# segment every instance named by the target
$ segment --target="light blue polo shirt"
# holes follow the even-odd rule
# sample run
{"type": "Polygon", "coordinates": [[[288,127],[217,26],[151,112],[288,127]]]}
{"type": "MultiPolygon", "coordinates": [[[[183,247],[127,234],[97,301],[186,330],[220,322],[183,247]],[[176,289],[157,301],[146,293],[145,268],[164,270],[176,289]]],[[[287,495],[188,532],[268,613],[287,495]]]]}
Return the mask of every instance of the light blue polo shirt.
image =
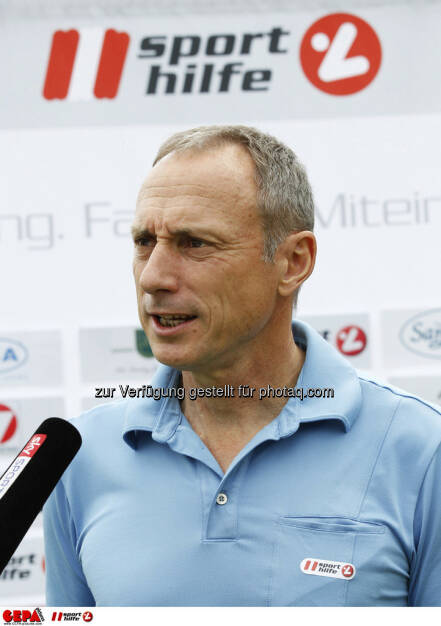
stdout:
{"type": "MultiPolygon", "coordinates": [[[[122,400],[93,409],[72,420],[84,439],[82,447],[44,507],[48,605],[181,606],[371,606],[441,605],[441,414],[437,409],[410,395],[359,377],[343,357],[306,324],[296,321],[293,330],[296,343],[307,351],[297,388],[335,388],[334,398],[290,398],[279,415],[254,436],[233,461],[225,474],[183,415],[177,398],[122,400]]],[[[178,384],[179,372],[161,365],[151,385],[164,388],[178,384]]]]}

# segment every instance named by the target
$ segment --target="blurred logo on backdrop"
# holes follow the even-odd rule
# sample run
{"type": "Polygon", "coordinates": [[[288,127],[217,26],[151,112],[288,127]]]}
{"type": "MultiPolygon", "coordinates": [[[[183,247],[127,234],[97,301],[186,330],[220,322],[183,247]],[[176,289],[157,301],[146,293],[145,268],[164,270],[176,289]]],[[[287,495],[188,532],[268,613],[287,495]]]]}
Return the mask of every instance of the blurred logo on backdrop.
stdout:
{"type": "Polygon", "coordinates": [[[9,372],[22,366],[27,361],[28,355],[28,349],[20,342],[7,338],[0,338],[0,374],[9,372]]]}
{"type": "MultiPolygon", "coordinates": [[[[435,309],[400,309],[381,311],[381,329],[382,339],[381,343],[383,363],[386,368],[396,369],[436,366],[441,358],[441,308],[435,309]]],[[[432,402],[440,402],[434,389],[439,389],[439,373],[426,389],[420,390],[419,385],[414,389],[410,386],[410,390],[422,395],[425,397],[429,396],[432,402]]],[[[431,372],[419,372],[429,377],[431,372]]],[[[412,372],[406,373],[402,371],[403,375],[412,376],[412,372]]],[[[393,374],[400,376],[399,372],[393,374]]]]}
{"type": "MultiPolygon", "coordinates": [[[[277,57],[281,55],[293,55],[297,47],[291,31],[279,26],[272,26],[262,32],[237,31],[216,33],[212,31],[186,34],[165,33],[160,35],[147,34],[139,39],[139,48],[135,57],[146,71],[144,95],[189,94],[268,91],[272,88],[277,70],[277,57]]],[[[56,30],[52,36],[43,87],[43,96],[46,100],[89,101],[96,99],[114,99],[118,94],[131,38],[128,33],[110,28],[86,26],[67,30],[56,30]]],[[[352,14],[336,13],[325,16],[314,22],[303,36],[300,46],[300,63],[306,77],[315,87],[328,94],[343,96],[361,91],[373,81],[380,68],[382,53],[380,41],[374,29],[364,20],[352,14]]]]}
{"type": "Polygon", "coordinates": [[[4,404],[0,404],[0,445],[8,442],[14,435],[17,429],[18,422],[17,417],[14,413],[12,409],[8,406],[4,404]]]}
{"type": "MultiPolygon", "coordinates": [[[[30,446],[33,435],[40,424],[43,416],[55,415],[64,416],[64,399],[60,397],[36,397],[18,398],[2,396],[0,404],[0,453],[4,452],[8,454],[0,454],[0,474],[8,468],[4,464],[8,459],[10,454],[14,454],[26,446],[31,450],[36,450],[43,441],[39,440],[30,446]]],[[[9,459],[8,465],[13,460],[9,459]]]]}
{"type": "Polygon", "coordinates": [[[144,357],[150,358],[154,356],[152,350],[145,334],[142,329],[138,329],[135,331],[136,339],[136,347],[139,354],[144,357]]]}
{"type": "Polygon", "coordinates": [[[58,385],[62,382],[63,370],[61,340],[61,331],[41,330],[26,331],[10,332],[9,336],[0,337],[0,379],[2,383],[13,386],[26,384],[45,387],[58,385]]]}
{"type": "Polygon", "coordinates": [[[341,313],[337,314],[301,316],[301,319],[312,326],[326,341],[337,349],[339,353],[349,360],[352,366],[359,369],[369,369],[371,366],[371,355],[372,345],[369,340],[370,334],[370,318],[368,313],[341,313]]]}
{"type": "MultiPolygon", "coordinates": [[[[30,530],[26,535],[0,575],[0,605],[3,609],[8,608],[13,597],[19,606],[28,608],[32,615],[34,607],[29,605],[38,597],[44,597],[45,574],[44,569],[44,547],[43,534],[38,534],[42,529],[41,513],[30,530]],[[27,598],[26,602],[22,601],[17,602],[18,598],[27,598]]],[[[30,618],[24,623],[32,623],[30,618]]],[[[24,622],[23,615],[20,619],[24,622]]],[[[13,617],[10,623],[14,623],[13,617]]]]}
{"type": "Polygon", "coordinates": [[[141,380],[148,382],[156,369],[158,364],[154,357],[143,331],[132,326],[123,326],[119,327],[95,328],[80,329],[80,347],[82,378],[84,382],[107,381],[115,380],[119,383],[126,384],[132,381],[141,380]]]}
{"type": "Polygon", "coordinates": [[[377,74],[381,64],[382,53],[380,40],[372,27],[364,20],[354,15],[343,13],[334,13],[321,18],[312,24],[303,37],[300,48],[300,59],[303,70],[307,78],[315,87],[328,94],[341,96],[353,94],[366,88],[373,80],[377,74]]]}
{"type": "Polygon", "coordinates": [[[71,101],[84,101],[94,98],[104,98],[113,99],[117,95],[125,62],[130,39],[129,35],[125,32],[119,32],[113,29],[94,28],[71,29],[67,31],[57,30],[53,35],[43,91],[44,97],[49,100],[56,99],[67,99],[71,101]]]}
{"type": "Polygon", "coordinates": [[[417,314],[406,321],[402,326],[399,332],[399,337],[402,344],[406,349],[424,357],[441,359],[441,309],[435,309],[417,314]]]}
{"type": "Polygon", "coordinates": [[[340,352],[346,356],[354,356],[360,354],[365,349],[367,342],[366,334],[360,326],[350,325],[339,330],[336,337],[336,345],[340,352]]]}

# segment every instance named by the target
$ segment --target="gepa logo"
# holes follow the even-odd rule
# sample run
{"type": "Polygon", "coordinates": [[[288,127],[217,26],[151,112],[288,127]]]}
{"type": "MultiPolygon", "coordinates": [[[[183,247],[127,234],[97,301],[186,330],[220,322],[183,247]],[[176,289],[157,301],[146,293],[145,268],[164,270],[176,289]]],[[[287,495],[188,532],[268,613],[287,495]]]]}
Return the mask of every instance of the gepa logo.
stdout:
{"type": "Polygon", "coordinates": [[[405,322],[400,331],[399,336],[401,343],[409,350],[421,356],[430,358],[441,359],[441,309],[436,309],[424,312],[417,315],[405,322]]]}
{"type": "Polygon", "coordinates": [[[3,617],[5,624],[14,623],[34,624],[43,622],[44,618],[40,609],[36,608],[32,613],[30,610],[7,610],[3,611],[3,617]]]}

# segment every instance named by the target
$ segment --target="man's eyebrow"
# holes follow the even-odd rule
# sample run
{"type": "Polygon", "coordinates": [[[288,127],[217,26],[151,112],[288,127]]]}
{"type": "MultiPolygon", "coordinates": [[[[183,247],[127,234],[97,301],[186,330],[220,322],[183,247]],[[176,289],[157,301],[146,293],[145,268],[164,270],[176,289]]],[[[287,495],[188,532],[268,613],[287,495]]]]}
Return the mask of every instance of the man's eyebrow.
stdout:
{"type": "Polygon", "coordinates": [[[151,237],[153,236],[151,232],[146,228],[141,227],[135,224],[134,223],[131,227],[131,232],[132,236],[134,239],[140,237],[151,237]]]}
{"type": "MultiPolygon", "coordinates": [[[[193,236],[193,237],[214,235],[211,232],[197,226],[193,227],[195,228],[174,229],[168,230],[172,236],[193,236]]],[[[144,227],[140,227],[136,225],[132,225],[131,230],[133,238],[152,237],[152,238],[156,237],[149,229],[144,227]]]]}

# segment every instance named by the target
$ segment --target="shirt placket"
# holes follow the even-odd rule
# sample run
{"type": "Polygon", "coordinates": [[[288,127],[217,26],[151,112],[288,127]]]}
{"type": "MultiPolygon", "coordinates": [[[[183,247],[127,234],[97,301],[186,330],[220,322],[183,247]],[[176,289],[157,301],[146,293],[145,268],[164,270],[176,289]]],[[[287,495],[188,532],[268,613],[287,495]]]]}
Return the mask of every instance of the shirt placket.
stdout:
{"type": "MultiPolygon", "coordinates": [[[[231,541],[236,541],[240,538],[239,529],[241,502],[243,495],[243,487],[246,482],[246,476],[253,452],[258,446],[269,440],[278,440],[280,436],[279,426],[276,420],[267,425],[252,438],[233,460],[225,474],[210,451],[191,427],[185,417],[181,414],[180,423],[173,435],[167,440],[167,444],[175,451],[191,457],[196,460],[196,469],[199,481],[201,497],[201,515],[202,519],[201,538],[202,542],[231,541]]],[[[299,427],[297,422],[290,428],[290,435],[299,427]]]]}
{"type": "Polygon", "coordinates": [[[239,538],[238,519],[240,496],[240,488],[245,478],[251,455],[247,455],[232,471],[221,477],[203,463],[198,463],[197,467],[201,492],[202,516],[202,541],[235,541],[239,538]]]}

